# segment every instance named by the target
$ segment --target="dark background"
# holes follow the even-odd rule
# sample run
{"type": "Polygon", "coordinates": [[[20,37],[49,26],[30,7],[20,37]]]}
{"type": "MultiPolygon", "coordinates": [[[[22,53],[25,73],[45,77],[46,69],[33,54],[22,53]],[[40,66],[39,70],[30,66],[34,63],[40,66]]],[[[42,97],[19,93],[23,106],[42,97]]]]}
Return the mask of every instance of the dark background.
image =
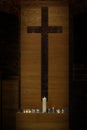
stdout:
{"type": "MultiPolygon", "coordinates": [[[[69,42],[70,46],[69,53],[70,53],[69,58],[70,64],[69,73],[70,77],[69,94],[69,102],[70,122],[70,130],[84,130],[86,126],[87,118],[86,114],[87,108],[87,60],[86,55],[87,57],[87,4],[86,0],[81,1],[77,0],[71,0],[70,2],[69,0],[69,5],[70,9],[69,13],[70,17],[69,16],[70,25],[69,32],[70,30],[69,37],[69,42]]],[[[19,41],[19,29],[20,23],[19,21],[20,17],[19,12],[19,3],[15,0],[8,0],[10,1],[9,3],[5,0],[1,0],[0,5],[1,9],[0,10],[0,126],[2,130],[3,130],[3,126],[5,125],[3,122],[3,116],[4,110],[2,109],[3,107],[2,96],[4,93],[4,91],[2,91],[2,83],[5,80],[11,79],[16,76],[17,76],[19,80],[19,67],[20,51],[19,46],[20,48],[19,41]]],[[[7,129],[8,128],[4,129],[7,130],[7,129]]]]}
{"type": "Polygon", "coordinates": [[[87,32],[86,34],[87,28],[87,13],[85,12],[80,12],[82,13],[75,14],[73,17],[73,21],[70,22],[73,22],[71,31],[72,31],[70,38],[71,38],[70,41],[71,45],[70,50],[70,88],[69,86],[70,92],[70,110],[70,130],[81,130],[86,129],[85,126],[86,128],[87,117],[86,113],[87,107],[87,57],[87,32]]]}

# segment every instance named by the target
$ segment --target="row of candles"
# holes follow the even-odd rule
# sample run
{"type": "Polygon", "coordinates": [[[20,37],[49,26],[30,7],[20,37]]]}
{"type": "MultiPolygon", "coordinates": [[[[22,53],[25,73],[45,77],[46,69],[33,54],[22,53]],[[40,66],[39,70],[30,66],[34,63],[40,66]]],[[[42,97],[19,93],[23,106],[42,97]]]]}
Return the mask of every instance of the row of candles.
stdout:
{"type": "Polygon", "coordinates": [[[43,97],[42,100],[42,109],[20,109],[19,112],[28,113],[55,113],[62,114],[67,112],[67,109],[65,108],[61,108],[55,109],[54,107],[50,108],[47,108],[46,104],[47,100],[46,97],[43,97]]]}
{"type": "MultiPolygon", "coordinates": [[[[47,112],[43,112],[46,113],[54,113],[63,114],[67,112],[64,108],[53,109],[55,108],[53,107],[51,108],[49,108],[45,111],[47,112]]],[[[23,109],[19,110],[19,112],[28,113],[43,113],[42,111],[41,109],[35,109],[31,108],[33,109],[23,109]]]]}

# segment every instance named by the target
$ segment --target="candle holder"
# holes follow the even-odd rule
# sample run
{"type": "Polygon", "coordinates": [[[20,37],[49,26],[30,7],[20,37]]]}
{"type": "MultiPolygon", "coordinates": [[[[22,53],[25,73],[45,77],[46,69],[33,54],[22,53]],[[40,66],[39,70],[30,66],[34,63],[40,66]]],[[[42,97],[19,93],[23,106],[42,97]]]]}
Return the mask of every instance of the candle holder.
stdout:
{"type": "Polygon", "coordinates": [[[64,114],[65,112],[63,108],[62,107],[61,113],[64,114]]]}
{"type": "Polygon", "coordinates": [[[40,113],[40,109],[36,109],[36,113],[40,113]]]}
{"type": "Polygon", "coordinates": [[[48,108],[47,111],[49,113],[51,113],[51,108],[48,108]]]}
{"type": "Polygon", "coordinates": [[[52,107],[52,113],[56,112],[55,111],[54,107],[52,107]]]}
{"type": "Polygon", "coordinates": [[[35,109],[31,109],[31,112],[34,113],[35,113],[35,109]]]}

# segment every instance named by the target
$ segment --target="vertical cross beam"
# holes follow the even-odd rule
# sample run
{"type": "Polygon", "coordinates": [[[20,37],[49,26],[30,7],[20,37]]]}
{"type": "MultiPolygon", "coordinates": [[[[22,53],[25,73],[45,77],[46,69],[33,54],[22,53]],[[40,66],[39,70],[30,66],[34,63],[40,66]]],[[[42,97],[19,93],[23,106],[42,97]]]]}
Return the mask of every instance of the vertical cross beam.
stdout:
{"type": "Polygon", "coordinates": [[[62,33],[62,26],[48,26],[48,8],[46,7],[42,7],[41,12],[41,25],[43,26],[35,26],[27,27],[27,32],[30,33],[41,33],[41,99],[45,96],[47,99],[48,101],[48,33],[62,33]]]}
{"type": "Polygon", "coordinates": [[[48,35],[47,31],[48,23],[48,9],[49,8],[46,7],[42,8],[42,15],[41,19],[42,23],[42,28],[41,43],[41,56],[42,54],[41,63],[41,96],[43,99],[44,95],[47,99],[48,101],[48,35]]]}

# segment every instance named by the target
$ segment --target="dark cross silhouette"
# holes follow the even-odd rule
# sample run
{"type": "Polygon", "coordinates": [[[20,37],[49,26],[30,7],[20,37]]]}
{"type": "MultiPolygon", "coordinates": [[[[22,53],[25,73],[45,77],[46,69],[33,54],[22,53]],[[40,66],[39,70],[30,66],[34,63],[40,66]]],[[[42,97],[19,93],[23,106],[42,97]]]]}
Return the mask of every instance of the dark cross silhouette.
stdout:
{"type": "Polygon", "coordinates": [[[41,33],[41,99],[45,96],[47,99],[48,101],[48,33],[62,33],[62,26],[48,26],[48,8],[46,7],[42,7],[41,12],[42,17],[41,18],[41,22],[42,26],[35,26],[27,27],[27,32],[30,33],[41,33]]]}

